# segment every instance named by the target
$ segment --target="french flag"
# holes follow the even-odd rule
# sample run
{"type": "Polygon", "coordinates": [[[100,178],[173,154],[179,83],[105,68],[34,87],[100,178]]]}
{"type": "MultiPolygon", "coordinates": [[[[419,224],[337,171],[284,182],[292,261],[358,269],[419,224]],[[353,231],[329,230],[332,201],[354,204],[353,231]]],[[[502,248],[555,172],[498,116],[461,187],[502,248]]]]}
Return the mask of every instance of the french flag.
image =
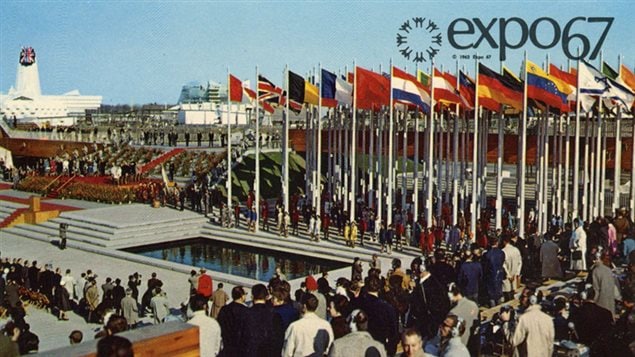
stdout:
{"type": "Polygon", "coordinates": [[[393,96],[393,100],[403,104],[416,106],[428,113],[430,112],[430,95],[428,90],[418,81],[416,77],[398,68],[393,66],[392,70],[391,83],[393,96]]]}
{"type": "Polygon", "coordinates": [[[322,84],[321,89],[322,105],[328,107],[334,107],[338,105],[352,105],[352,96],[353,86],[342,78],[338,78],[335,74],[324,69],[322,69],[322,84]]]}

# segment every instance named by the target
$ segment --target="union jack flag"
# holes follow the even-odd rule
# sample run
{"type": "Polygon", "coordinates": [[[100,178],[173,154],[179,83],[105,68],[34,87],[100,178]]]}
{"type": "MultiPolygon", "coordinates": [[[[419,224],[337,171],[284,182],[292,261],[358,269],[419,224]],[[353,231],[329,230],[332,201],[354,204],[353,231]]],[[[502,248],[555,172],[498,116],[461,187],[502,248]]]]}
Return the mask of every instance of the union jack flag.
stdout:
{"type": "Polygon", "coordinates": [[[35,52],[33,48],[31,47],[23,47],[20,54],[20,63],[24,66],[29,66],[35,63],[35,52]]]}
{"type": "Polygon", "coordinates": [[[262,75],[258,75],[258,100],[265,101],[273,105],[279,105],[283,91],[282,89],[276,86],[270,81],[262,75]]]}

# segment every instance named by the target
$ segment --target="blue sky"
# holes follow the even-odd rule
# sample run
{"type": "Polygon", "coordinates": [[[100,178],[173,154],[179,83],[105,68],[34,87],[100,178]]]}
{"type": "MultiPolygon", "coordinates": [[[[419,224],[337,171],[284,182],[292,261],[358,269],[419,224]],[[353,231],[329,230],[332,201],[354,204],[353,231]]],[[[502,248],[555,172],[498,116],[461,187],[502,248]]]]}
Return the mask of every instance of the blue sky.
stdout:
{"type": "MultiPolygon", "coordinates": [[[[484,63],[494,69],[499,69],[498,49],[492,49],[484,41],[478,49],[456,50],[447,41],[447,27],[457,18],[478,18],[486,24],[494,18],[520,17],[530,25],[536,18],[553,17],[562,29],[573,18],[599,16],[616,18],[603,45],[605,60],[616,67],[620,53],[629,67],[635,65],[635,43],[632,39],[634,2],[630,1],[390,1],[317,1],[309,2],[287,1],[164,1],[160,2],[124,1],[6,1],[0,1],[0,92],[5,93],[14,84],[20,48],[27,45],[36,49],[42,89],[45,94],[60,94],[78,88],[82,94],[103,95],[105,104],[175,103],[182,85],[191,81],[226,81],[227,66],[238,78],[254,80],[256,67],[274,83],[281,85],[285,63],[298,74],[305,74],[321,65],[335,72],[352,68],[354,59],[362,67],[387,70],[392,57],[394,64],[412,72],[416,64],[402,57],[397,48],[396,37],[400,25],[407,19],[417,16],[435,20],[443,34],[443,43],[434,63],[452,71],[456,66],[454,56],[491,55],[484,63]]],[[[519,73],[524,49],[535,63],[543,63],[548,53],[553,64],[567,65],[560,41],[553,49],[543,50],[532,46],[529,41],[523,48],[507,50],[506,66],[519,73]]],[[[571,33],[585,34],[594,46],[605,24],[590,24],[583,21],[573,24],[571,33]]],[[[538,38],[546,43],[552,34],[544,21],[538,28],[538,38]]],[[[419,34],[412,34],[413,48],[429,40],[419,34]]],[[[512,23],[508,35],[512,43],[520,37],[512,23]]],[[[474,60],[464,60],[459,63],[474,73],[474,60]]],[[[498,42],[499,33],[497,21],[490,32],[498,42]]],[[[478,30],[476,35],[461,37],[464,43],[477,40],[478,30]]]]}

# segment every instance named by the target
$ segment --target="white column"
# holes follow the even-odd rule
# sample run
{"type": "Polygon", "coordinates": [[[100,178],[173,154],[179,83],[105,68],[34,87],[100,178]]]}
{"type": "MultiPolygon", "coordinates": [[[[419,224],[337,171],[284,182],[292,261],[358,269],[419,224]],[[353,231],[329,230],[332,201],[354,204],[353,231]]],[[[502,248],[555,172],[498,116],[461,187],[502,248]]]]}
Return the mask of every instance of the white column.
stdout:
{"type": "Polygon", "coordinates": [[[621,116],[621,107],[617,115],[615,125],[616,125],[615,132],[615,149],[614,182],[613,192],[614,192],[611,215],[613,215],[620,205],[620,201],[621,169],[622,153],[621,124],[622,123],[621,116]]]}
{"type": "Polygon", "coordinates": [[[497,162],[497,169],[496,192],[496,213],[495,222],[496,229],[502,228],[502,201],[503,197],[502,193],[503,173],[503,162],[504,140],[504,116],[502,112],[498,119],[498,139],[497,162]]]}

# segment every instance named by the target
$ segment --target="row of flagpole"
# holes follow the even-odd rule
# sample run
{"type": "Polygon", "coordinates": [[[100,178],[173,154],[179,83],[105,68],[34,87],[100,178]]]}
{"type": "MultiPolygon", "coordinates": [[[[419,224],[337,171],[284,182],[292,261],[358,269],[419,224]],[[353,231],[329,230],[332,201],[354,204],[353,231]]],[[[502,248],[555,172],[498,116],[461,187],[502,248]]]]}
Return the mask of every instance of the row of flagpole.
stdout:
{"type": "MultiPolygon", "coordinates": [[[[580,185],[580,139],[581,133],[580,102],[580,66],[578,60],[574,141],[573,182],[571,192],[568,185],[570,158],[570,116],[566,115],[565,158],[564,176],[561,169],[562,134],[560,128],[562,116],[554,117],[552,129],[553,137],[553,148],[551,186],[555,186],[552,214],[563,214],[565,219],[569,213],[586,219],[602,214],[604,209],[604,182],[606,162],[606,135],[602,135],[605,122],[602,113],[598,109],[597,128],[589,133],[589,121],[587,116],[584,150],[584,179],[581,212],[577,192],[580,185]],[[560,192],[564,181],[564,195],[560,192]],[[588,153],[590,144],[595,146],[588,153]]],[[[354,220],[356,216],[357,178],[357,91],[353,91],[350,136],[345,124],[345,143],[341,146],[342,126],[338,128],[336,144],[331,146],[333,124],[329,122],[329,169],[331,174],[339,167],[338,177],[343,177],[343,202],[349,213],[349,219],[354,220]],[[334,165],[333,146],[343,153],[344,164],[334,165]]],[[[433,221],[434,184],[437,178],[437,205],[441,204],[442,172],[446,175],[446,189],[445,202],[449,201],[449,151],[450,141],[448,136],[445,172],[441,165],[443,158],[443,114],[439,119],[439,160],[435,170],[435,157],[434,62],[430,90],[430,112],[425,127],[427,146],[424,168],[425,220],[430,226],[433,221]]],[[[364,187],[368,187],[370,203],[376,177],[378,215],[382,217],[382,201],[384,189],[386,194],[386,225],[392,224],[393,191],[396,185],[395,178],[394,136],[395,111],[393,104],[393,92],[391,85],[390,96],[387,173],[387,187],[383,187],[381,163],[383,159],[378,156],[376,166],[372,164],[374,137],[378,139],[378,155],[383,155],[381,126],[373,127],[372,113],[370,127],[369,178],[364,187]]],[[[487,119],[481,124],[478,89],[479,85],[479,64],[476,60],[475,93],[472,139],[472,177],[470,230],[475,232],[485,183],[479,173],[483,164],[487,165],[487,157],[478,159],[483,146],[487,147],[488,130],[479,135],[480,125],[487,129],[487,119]]],[[[536,146],[540,151],[537,163],[536,201],[540,213],[538,220],[540,230],[546,229],[549,173],[549,121],[550,115],[547,110],[544,121],[540,121],[536,146]]],[[[519,187],[517,199],[518,234],[524,235],[526,211],[526,165],[522,164],[527,154],[527,56],[525,52],[524,61],[523,109],[519,118],[519,128],[520,150],[517,182],[519,187]]],[[[321,211],[322,133],[322,96],[318,95],[317,114],[310,112],[311,129],[316,128],[310,143],[316,146],[310,149],[315,155],[315,163],[306,168],[315,171],[311,173],[311,198],[318,215],[321,211]]],[[[498,120],[498,148],[496,164],[496,228],[501,228],[502,194],[504,130],[504,117],[501,113],[498,120]]],[[[290,210],[289,203],[289,100],[286,100],[283,116],[283,164],[282,193],[285,210],[290,210]]],[[[454,123],[452,179],[452,224],[456,223],[458,212],[459,172],[458,168],[459,126],[459,116],[458,103],[454,123]]],[[[615,210],[619,205],[619,195],[621,166],[621,110],[617,111],[615,136],[616,140],[615,174],[613,184],[614,197],[611,207],[615,210]]],[[[419,177],[419,117],[418,110],[414,117],[415,151],[414,156],[413,205],[414,217],[418,219],[419,177]]],[[[228,210],[232,205],[232,178],[231,101],[228,95],[227,128],[228,137],[227,148],[227,202],[228,210]]],[[[256,100],[255,121],[256,131],[255,208],[259,214],[260,186],[260,123],[259,100],[256,100]]],[[[402,155],[406,156],[408,122],[407,113],[402,113],[403,123],[402,155]]],[[[402,163],[402,204],[407,192],[404,159],[402,163]]],[[[635,211],[635,185],[631,185],[630,211],[635,211]]],[[[341,113],[334,109],[331,120],[344,120],[341,113]]],[[[285,66],[286,89],[289,94],[289,68],[285,66]]],[[[633,171],[631,182],[635,182],[635,169],[633,171]]],[[[357,65],[353,76],[357,80],[357,65]]],[[[256,66],[256,80],[260,76],[256,66]]],[[[363,131],[367,131],[364,117],[363,131]]],[[[330,184],[330,195],[335,194],[330,184]]],[[[391,79],[394,70],[391,62],[391,79]]],[[[320,84],[322,70],[320,64],[320,84]]]]}

